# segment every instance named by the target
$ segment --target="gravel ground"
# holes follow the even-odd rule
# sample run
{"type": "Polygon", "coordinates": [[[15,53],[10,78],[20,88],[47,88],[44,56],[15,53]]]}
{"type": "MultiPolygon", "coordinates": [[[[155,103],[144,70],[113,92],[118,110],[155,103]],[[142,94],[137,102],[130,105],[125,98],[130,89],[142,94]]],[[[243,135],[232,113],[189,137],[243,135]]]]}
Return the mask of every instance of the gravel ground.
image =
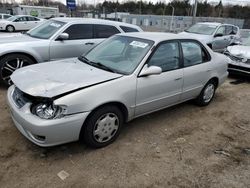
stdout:
{"type": "Polygon", "coordinates": [[[250,148],[250,118],[249,114],[250,100],[250,82],[241,83],[236,85],[231,83],[231,78],[218,90],[213,102],[209,106],[200,108],[189,102],[136,119],[126,125],[117,141],[105,148],[93,150],[78,142],[50,148],[41,148],[33,144],[23,137],[13,125],[6,103],[6,89],[0,87],[0,187],[18,188],[27,187],[125,187],[164,187],[175,188],[179,187],[192,188],[205,188],[226,187],[245,188],[250,186],[250,151],[245,149],[250,148]],[[57,174],[64,170],[69,176],[62,181],[57,174]]]}

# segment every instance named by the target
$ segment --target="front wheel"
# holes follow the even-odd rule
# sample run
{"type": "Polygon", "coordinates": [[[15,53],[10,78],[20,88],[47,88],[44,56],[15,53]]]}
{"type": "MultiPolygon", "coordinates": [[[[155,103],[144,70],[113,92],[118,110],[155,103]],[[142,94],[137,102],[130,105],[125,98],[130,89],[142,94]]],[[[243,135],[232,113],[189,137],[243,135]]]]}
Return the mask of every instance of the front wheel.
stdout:
{"type": "Polygon", "coordinates": [[[30,65],[36,63],[31,58],[25,55],[21,54],[9,54],[11,55],[7,55],[0,59],[0,82],[8,86],[11,85],[11,81],[10,77],[14,71],[25,66],[30,65]]]}
{"type": "Polygon", "coordinates": [[[14,32],[15,30],[14,26],[10,25],[9,24],[6,28],[6,31],[9,32],[14,32]]]}
{"type": "Polygon", "coordinates": [[[208,82],[204,87],[200,94],[195,101],[197,105],[201,106],[205,106],[209,104],[212,100],[215,94],[216,88],[216,83],[212,80],[208,82]]]}
{"type": "Polygon", "coordinates": [[[82,138],[87,145],[91,147],[98,148],[104,147],[108,145],[114,141],[119,135],[123,124],[124,122],[124,118],[122,113],[118,107],[111,105],[107,105],[109,106],[104,106],[98,109],[91,114],[84,124],[85,128],[84,126],[83,132],[81,135],[82,138]]]}

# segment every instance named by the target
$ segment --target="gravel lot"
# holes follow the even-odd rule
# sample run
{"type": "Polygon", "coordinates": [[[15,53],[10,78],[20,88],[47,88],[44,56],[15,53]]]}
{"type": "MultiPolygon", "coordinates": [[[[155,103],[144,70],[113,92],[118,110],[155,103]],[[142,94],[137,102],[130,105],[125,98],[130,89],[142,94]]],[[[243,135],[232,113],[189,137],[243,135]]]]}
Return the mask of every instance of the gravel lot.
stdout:
{"type": "Polygon", "coordinates": [[[200,108],[189,102],[139,118],[127,124],[117,141],[108,147],[96,150],[90,149],[78,142],[50,148],[41,148],[31,143],[19,133],[12,123],[6,103],[6,88],[0,88],[0,183],[1,187],[17,188],[26,187],[127,187],[174,187],[206,188],[225,187],[245,188],[250,186],[250,150],[244,150],[250,148],[250,118],[249,114],[250,98],[250,81],[236,85],[232,84],[230,78],[217,92],[213,102],[208,107],[200,108]],[[70,175],[62,181],[57,174],[63,170],[70,175]]]}

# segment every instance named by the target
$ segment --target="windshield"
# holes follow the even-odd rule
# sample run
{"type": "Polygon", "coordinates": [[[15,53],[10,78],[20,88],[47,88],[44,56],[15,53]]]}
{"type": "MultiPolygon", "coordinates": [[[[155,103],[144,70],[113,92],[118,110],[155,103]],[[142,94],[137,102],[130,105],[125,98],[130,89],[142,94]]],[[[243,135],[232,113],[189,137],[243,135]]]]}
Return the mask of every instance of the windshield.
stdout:
{"type": "Polygon", "coordinates": [[[121,36],[114,36],[107,40],[102,43],[93,49],[86,55],[79,58],[80,60],[84,60],[92,63],[92,65],[101,68],[115,72],[123,74],[131,74],[139,64],[143,58],[147,53],[154,43],[153,41],[133,37],[121,36]]]}
{"type": "Polygon", "coordinates": [[[66,24],[66,23],[60,21],[50,20],[43,23],[37,27],[27,32],[26,34],[32,37],[43,39],[48,39],[56,33],[62,26],[66,24]]]}
{"type": "Polygon", "coordinates": [[[5,20],[12,21],[13,21],[19,17],[13,16],[11,17],[10,17],[7,19],[5,20]]]}
{"type": "Polygon", "coordinates": [[[208,35],[212,35],[216,29],[218,27],[214,25],[202,24],[196,24],[192,26],[189,29],[185,30],[186,32],[200,34],[208,35]]]}

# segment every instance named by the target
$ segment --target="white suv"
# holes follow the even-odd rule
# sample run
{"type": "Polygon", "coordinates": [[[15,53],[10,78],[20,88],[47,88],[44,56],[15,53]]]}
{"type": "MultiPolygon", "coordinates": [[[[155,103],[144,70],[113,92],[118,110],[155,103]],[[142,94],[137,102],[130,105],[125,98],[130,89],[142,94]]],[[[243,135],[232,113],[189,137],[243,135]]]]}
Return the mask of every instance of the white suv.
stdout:
{"type": "Polygon", "coordinates": [[[227,24],[215,23],[209,22],[206,22],[202,23],[197,23],[188,29],[181,33],[179,34],[199,39],[205,43],[211,48],[215,51],[222,52],[227,48],[227,46],[234,44],[238,44],[240,40],[240,36],[239,27],[233,25],[227,24]]]}

